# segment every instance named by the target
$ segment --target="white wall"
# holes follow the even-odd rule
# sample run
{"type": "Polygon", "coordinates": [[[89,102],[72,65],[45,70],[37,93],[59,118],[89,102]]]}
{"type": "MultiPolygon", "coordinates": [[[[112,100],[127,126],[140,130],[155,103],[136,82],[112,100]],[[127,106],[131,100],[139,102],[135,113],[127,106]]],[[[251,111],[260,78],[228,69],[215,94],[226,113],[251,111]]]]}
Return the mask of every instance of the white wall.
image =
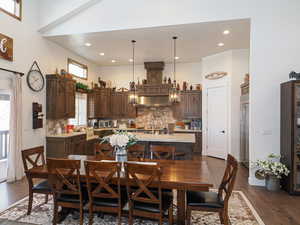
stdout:
{"type": "MultiPolygon", "coordinates": [[[[38,0],[31,0],[29,1],[23,1],[23,18],[21,22],[3,13],[0,13],[0,21],[1,33],[13,38],[14,40],[14,61],[11,62],[0,59],[0,67],[3,68],[20,71],[26,74],[29,70],[34,60],[37,60],[41,70],[45,74],[55,72],[56,68],[61,69],[66,69],[68,56],[89,66],[89,80],[96,80],[96,76],[98,75],[98,66],[97,66],[61,47],[43,38],[37,31],[39,21],[37,16],[38,10],[37,5],[38,0]]],[[[43,104],[43,111],[45,112],[46,108],[45,99],[45,87],[42,92],[36,93],[32,92],[28,87],[26,83],[26,76],[22,78],[23,84],[23,111],[21,112],[23,116],[23,148],[28,148],[44,144],[45,138],[45,129],[32,130],[32,102],[38,102],[43,104]]]]}
{"type": "Polygon", "coordinates": [[[224,52],[214,55],[202,58],[203,78],[202,111],[203,117],[202,121],[203,125],[203,154],[207,154],[207,129],[209,126],[209,124],[207,128],[207,105],[209,104],[207,101],[207,89],[211,87],[223,86],[227,87],[227,104],[228,102],[227,114],[225,117],[227,121],[227,143],[228,153],[233,154],[239,161],[240,157],[240,97],[241,95],[240,86],[243,82],[243,79],[246,73],[249,73],[249,49],[242,49],[240,50],[232,50],[224,52]],[[203,77],[208,74],[219,71],[228,73],[228,75],[220,79],[216,80],[208,80],[203,77]]]}
{"type": "MultiPolygon", "coordinates": [[[[250,99],[251,103],[250,110],[250,160],[253,161],[257,159],[264,158],[271,152],[280,153],[280,91],[279,84],[288,79],[288,73],[292,70],[300,71],[299,55],[300,49],[299,41],[300,37],[300,0],[294,0],[285,1],[279,0],[229,0],[225,1],[215,0],[185,0],[154,0],[150,1],[136,0],[127,1],[109,0],[98,4],[47,33],[49,35],[106,31],[113,30],[182,24],[246,18],[251,18],[250,77],[250,99]]],[[[252,184],[257,184],[252,170],[248,181],[252,184]]]]}
{"type": "MultiPolygon", "coordinates": [[[[129,88],[129,83],[132,79],[132,66],[104,66],[100,68],[101,79],[108,80],[112,81],[112,85],[118,88],[122,87],[129,88]]],[[[200,84],[202,81],[202,69],[201,62],[197,62],[193,63],[176,63],[176,79],[182,87],[182,81],[186,81],[190,84],[200,84]]],[[[137,83],[137,77],[141,81],[146,78],[146,70],[144,69],[144,65],[136,65],[135,72],[135,79],[137,83]]],[[[173,81],[173,64],[166,64],[163,73],[163,77],[170,77],[173,81]]]]}

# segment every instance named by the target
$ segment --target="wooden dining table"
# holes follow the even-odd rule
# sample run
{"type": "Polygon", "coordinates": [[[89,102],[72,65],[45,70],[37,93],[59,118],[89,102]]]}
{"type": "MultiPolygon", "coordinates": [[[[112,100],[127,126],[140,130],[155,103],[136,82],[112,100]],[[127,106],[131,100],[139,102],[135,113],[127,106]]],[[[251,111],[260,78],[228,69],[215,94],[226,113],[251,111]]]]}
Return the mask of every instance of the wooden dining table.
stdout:
{"type": "MultiPolygon", "coordinates": [[[[209,191],[209,187],[210,188],[214,186],[210,180],[210,174],[207,163],[204,159],[196,160],[153,160],[145,159],[144,161],[158,162],[162,170],[161,183],[161,188],[166,189],[170,189],[177,190],[177,225],[184,225],[186,221],[186,190],[189,190],[191,187],[196,188],[201,191],[209,191]]],[[[28,171],[28,175],[29,175],[33,178],[47,178],[48,174],[47,165],[33,168],[28,171]]],[[[81,174],[82,182],[85,182],[86,175],[84,170],[83,161],[86,160],[99,161],[100,159],[95,156],[74,156],[74,155],[67,158],[74,159],[80,159],[82,162],[81,170],[81,174]]],[[[126,185],[125,177],[121,177],[121,185],[126,185]]]]}

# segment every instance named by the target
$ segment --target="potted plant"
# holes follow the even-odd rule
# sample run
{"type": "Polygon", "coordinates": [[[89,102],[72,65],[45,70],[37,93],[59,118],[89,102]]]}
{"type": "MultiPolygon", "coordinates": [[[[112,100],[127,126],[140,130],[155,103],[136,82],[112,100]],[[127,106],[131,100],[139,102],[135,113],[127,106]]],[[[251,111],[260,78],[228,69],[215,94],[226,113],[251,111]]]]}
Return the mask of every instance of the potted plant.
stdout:
{"type": "Polygon", "coordinates": [[[123,162],[127,161],[127,149],[131,146],[137,143],[138,140],[135,135],[132,134],[125,131],[114,131],[114,134],[107,136],[103,137],[101,143],[108,143],[114,148],[115,154],[115,160],[119,162],[123,162]]]}
{"type": "Polygon", "coordinates": [[[265,179],[266,183],[266,189],[270,191],[276,191],[280,190],[280,180],[282,176],[286,176],[288,175],[290,171],[288,169],[284,164],[279,161],[280,159],[280,155],[277,155],[273,153],[269,155],[267,160],[258,160],[254,163],[254,167],[258,169],[257,170],[255,174],[257,178],[265,179]]]}

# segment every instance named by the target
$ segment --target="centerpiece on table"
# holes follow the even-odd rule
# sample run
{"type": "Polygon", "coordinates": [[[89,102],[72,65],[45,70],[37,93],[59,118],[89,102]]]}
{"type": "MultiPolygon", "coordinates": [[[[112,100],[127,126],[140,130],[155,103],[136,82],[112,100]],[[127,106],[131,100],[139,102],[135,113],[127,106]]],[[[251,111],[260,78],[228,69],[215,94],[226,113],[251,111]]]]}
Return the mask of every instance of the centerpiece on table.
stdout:
{"type": "Polygon", "coordinates": [[[103,137],[101,143],[109,143],[114,149],[115,156],[115,160],[118,162],[126,162],[127,160],[127,149],[131,146],[135,145],[136,144],[138,140],[135,135],[132,134],[125,131],[114,131],[114,134],[107,136],[103,137]]]}
{"type": "Polygon", "coordinates": [[[278,191],[280,188],[280,180],[283,176],[287,176],[290,172],[288,168],[282,163],[278,160],[280,160],[280,155],[273,154],[273,153],[269,155],[267,160],[257,160],[253,165],[254,168],[258,168],[255,174],[258,179],[265,179],[266,183],[266,189],[270,191],[278,191]]]}

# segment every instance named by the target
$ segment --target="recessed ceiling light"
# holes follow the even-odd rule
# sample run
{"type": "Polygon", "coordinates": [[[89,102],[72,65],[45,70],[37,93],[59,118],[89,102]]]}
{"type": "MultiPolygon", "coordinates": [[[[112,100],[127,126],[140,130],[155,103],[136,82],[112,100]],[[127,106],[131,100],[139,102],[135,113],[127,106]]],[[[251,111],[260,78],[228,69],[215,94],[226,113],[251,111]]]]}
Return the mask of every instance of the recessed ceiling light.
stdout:
{"type": "Polygon", "coordinates": [[[104,56],[106,54],[102,52],[98,54],[101,56],[104,56]]]}
{"type": "Polygon", "coordinates": [[[133,62],[133,59],[129,59],[129,62],[133,62]]]}
{"type": "Polygon", "coordinates": [[[181,57],[176,56],[175,59],[176,60],[177,60],[181,57]]]}
{"type": "Polygon", "coordinates": [[[112,63],[115,63],[117,61],[115,60],[111,60],[112,63]]]}
{"type": "Polygon", "coordinates": [[[224,30],[223,33],[225,35],[227,35],[231,32],[228,30],[224,30]]]}
{"type": "Polygon", "coordinates": [[[85,43],[85,46],[90,47],[91,45],[91,43],[87,43],[89,42],[85,43]]]}
{"type": "Polygon", "coordinates": [[[218,44],[219,47],[223,47],[224,45],[225,44],[221,42],[219,43],[218,44]]]}

